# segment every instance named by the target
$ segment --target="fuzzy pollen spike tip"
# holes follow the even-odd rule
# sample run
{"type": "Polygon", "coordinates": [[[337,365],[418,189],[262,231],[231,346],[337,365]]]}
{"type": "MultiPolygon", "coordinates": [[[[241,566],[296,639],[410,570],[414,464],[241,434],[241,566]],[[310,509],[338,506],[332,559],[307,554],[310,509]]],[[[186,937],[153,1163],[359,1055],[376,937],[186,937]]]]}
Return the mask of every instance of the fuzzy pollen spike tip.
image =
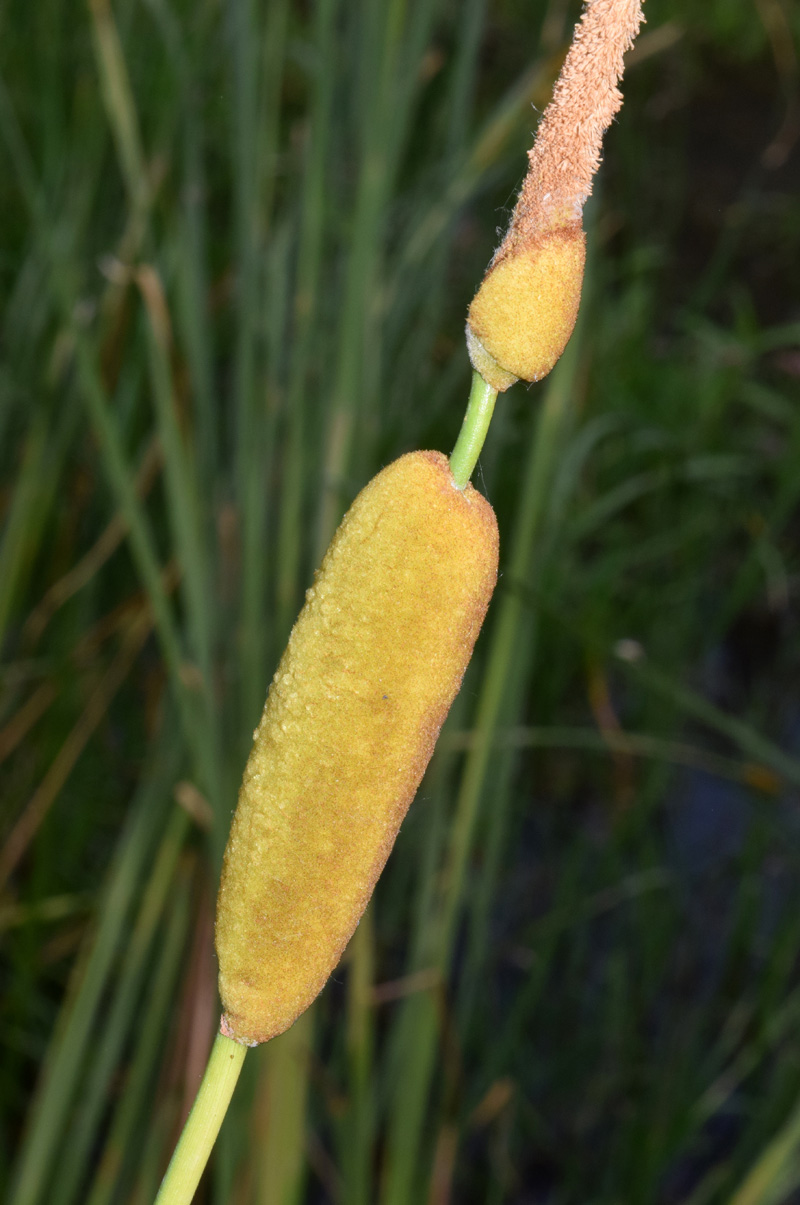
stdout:
{"type": "Polygon", "coordinates": [[[467,343],[472,365],[492,387],[502,392],[518,379],[537,381],[547,374],[558,360],[573,330],[579,306],[585,258],[585,237],[582,226],[583,207],[592,190],[592,179],[600,164],[603,135],[621,106],[623,97],[618,87],[623,71],[623,55],[632,45],[643,19],[641,0],[588,0],[529,156],[529,168],[506,233],[468,310],[467,343]]]}

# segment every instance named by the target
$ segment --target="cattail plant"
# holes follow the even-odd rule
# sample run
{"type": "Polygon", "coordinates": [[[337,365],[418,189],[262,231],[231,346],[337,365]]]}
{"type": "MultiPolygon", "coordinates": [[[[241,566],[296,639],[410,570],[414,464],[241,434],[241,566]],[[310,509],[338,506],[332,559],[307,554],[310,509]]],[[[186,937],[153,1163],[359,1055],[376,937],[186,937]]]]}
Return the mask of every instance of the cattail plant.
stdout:
{"type": "Polygon", "coordinates": [[[600,164],[602,136],[623,102],[618,86],[623,70],[623,53],[630,48],[643,19],[640,0],[591,0],[578,27],[529,156],[529,168],[504,237],[471,304],[467,324],[467,343],[473,368],[498,391],[505,390],[517,380],[538,381],[551,370],[565,348],[577,319],[585,259],[585,237],[582,225],[583,207],[591,192],[593,177],[600,164]]]}
{"type": "Polygon", "coordinates": [[[327,551],[273,680],[245,772],[224,861],[217,911],[216,936],[223,1016],[203,1082],[158,1196],[158,1205],[184,1205],[191,1200],[232,1095],[247,1049],[285,1031],[320,992],[358,924],[430,759],[439,730],[456,695],[488,607],[497,574],[498,534],[492,506],[469,484],[499,393],[519,379],[535,382],[551,370],[569,339],[578,312],[585,253],[581,214],[600,160],[601,138],[621,103],[622,60],[642,21],[641,0],[589,0],[529,157],[529,169],[506,234],[469,309],[466,341],[475,373],[464,423],[450,461],[438,452],[412,452],[380,472],[355,499],[327,551]]]}
{"type": "Polygon", "coordinates": [[[469,485],[459,490],[443,455],[420,451],[406,455],[379,473],[358,496],[333,539],[276,673],[245,772],[224,863],[217,907],[216,937],[223,1008],[222,1033],[251,1046],[286,1030],[323,988],[363,912],[431,756],[437,735],[464,675],[497,578],[498,530],[491,505],[469,485]]]}

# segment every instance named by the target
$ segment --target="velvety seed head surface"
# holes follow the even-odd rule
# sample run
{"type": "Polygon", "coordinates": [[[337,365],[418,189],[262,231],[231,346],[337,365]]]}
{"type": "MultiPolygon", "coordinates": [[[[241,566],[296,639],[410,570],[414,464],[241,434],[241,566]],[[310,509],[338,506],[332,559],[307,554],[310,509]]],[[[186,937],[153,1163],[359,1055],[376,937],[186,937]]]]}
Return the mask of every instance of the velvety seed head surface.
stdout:
{"type": "Polygon", "coordinates": [[[259,1043],[285,1030],[320,992],[359,921],[431,756],[438,733],[461,682],[497,578],[498,534],[492,507],[471,485],[459,492],[441,453],[422,452],[406,455],[379,473],[356,498],[335,536],[311,588],[272,683],[245,772],[225,857],[217,909],[216,939],[226,1031],[242,1042],[259,1043]]]}
{"type": "Polygon", "coordinates": [[[574,223],[571,227],[553,232],[523,247],[512,257],[501,260],[489,270],[469,309],[468,328],[497,367],[498,371],[489,364],[473,364],[489,383],[501,391],[518,378],[534,382],[548,374],[562,353],[575,325],[580,300],[585,258],[585,237],[579,224],[574,223]]]}

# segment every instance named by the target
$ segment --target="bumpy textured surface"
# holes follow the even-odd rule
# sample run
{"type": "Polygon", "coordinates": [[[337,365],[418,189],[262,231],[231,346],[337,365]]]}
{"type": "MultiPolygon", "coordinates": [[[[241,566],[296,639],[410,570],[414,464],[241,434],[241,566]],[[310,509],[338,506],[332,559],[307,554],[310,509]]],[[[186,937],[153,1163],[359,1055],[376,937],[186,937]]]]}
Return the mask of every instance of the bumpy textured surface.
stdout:
{"type": "Polygon", "coordinates": [[[641,0],[588,0],[554,90],[552,101],[544,112],[529,159],[529,168],[506,235],[492,262],[514,254],[518,246],[550,229],[555,229],[581,220],[583,207],[592,190],[592,180],[601,163],[602,138],[624,101],[618,85],[624,71],[624,53],[630,49],[644,19],[641,0]]]}
{"type": "Polygon", "coordinates": [[[440,728],[459,687],[497,578],[498,534],[492,506],[470,486],[460,493],[454,483],[445,457],[432,451],[406,455],[379,473],[355,500],[334,538],[297,621],[270,690],[245,773],[226,853],[217,909],[216,938],[226,1033],[242,1042],[257,1044],[285,1030],[320,992],[359,921],[430,758],[440,728]]]}
{"type": "Polygon", "coordinates": [[[498,263],[487,274],[469,309],[468,330],[490,359],[476,363],[479,352],[473,347],[471,355],[474,366],[495,389],[503,390],[517,378],[535,382],[549,373],[563,351],[575,325],[580,299],[585,257],[585,236],[577,223],[566,229],[557,231],[520,249],[517,254],[498,263]]]}

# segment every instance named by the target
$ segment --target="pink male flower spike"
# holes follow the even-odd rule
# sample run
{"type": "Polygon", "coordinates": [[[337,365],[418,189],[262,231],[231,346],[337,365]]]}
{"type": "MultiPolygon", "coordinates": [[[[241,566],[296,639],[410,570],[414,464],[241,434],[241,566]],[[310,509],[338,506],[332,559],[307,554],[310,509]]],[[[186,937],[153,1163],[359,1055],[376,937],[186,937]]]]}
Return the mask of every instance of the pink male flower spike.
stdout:
{"type": "Polygon", "coordinates": [[[578,312],[585,259],[585,237],[582,226],[582,209],[592,189],[592,179],[600,164],[602,137],[623,102],[618,84],[623,72],[623,54],[630,48],[644,18],[640,0],[588,0],[532,148],[529,152],[529,168],[507,231],[469,308],[466,339],[473,366],[494,389],[505,390],[518,379],[538,381],[552,369],[571,335],[578,312]]]}

